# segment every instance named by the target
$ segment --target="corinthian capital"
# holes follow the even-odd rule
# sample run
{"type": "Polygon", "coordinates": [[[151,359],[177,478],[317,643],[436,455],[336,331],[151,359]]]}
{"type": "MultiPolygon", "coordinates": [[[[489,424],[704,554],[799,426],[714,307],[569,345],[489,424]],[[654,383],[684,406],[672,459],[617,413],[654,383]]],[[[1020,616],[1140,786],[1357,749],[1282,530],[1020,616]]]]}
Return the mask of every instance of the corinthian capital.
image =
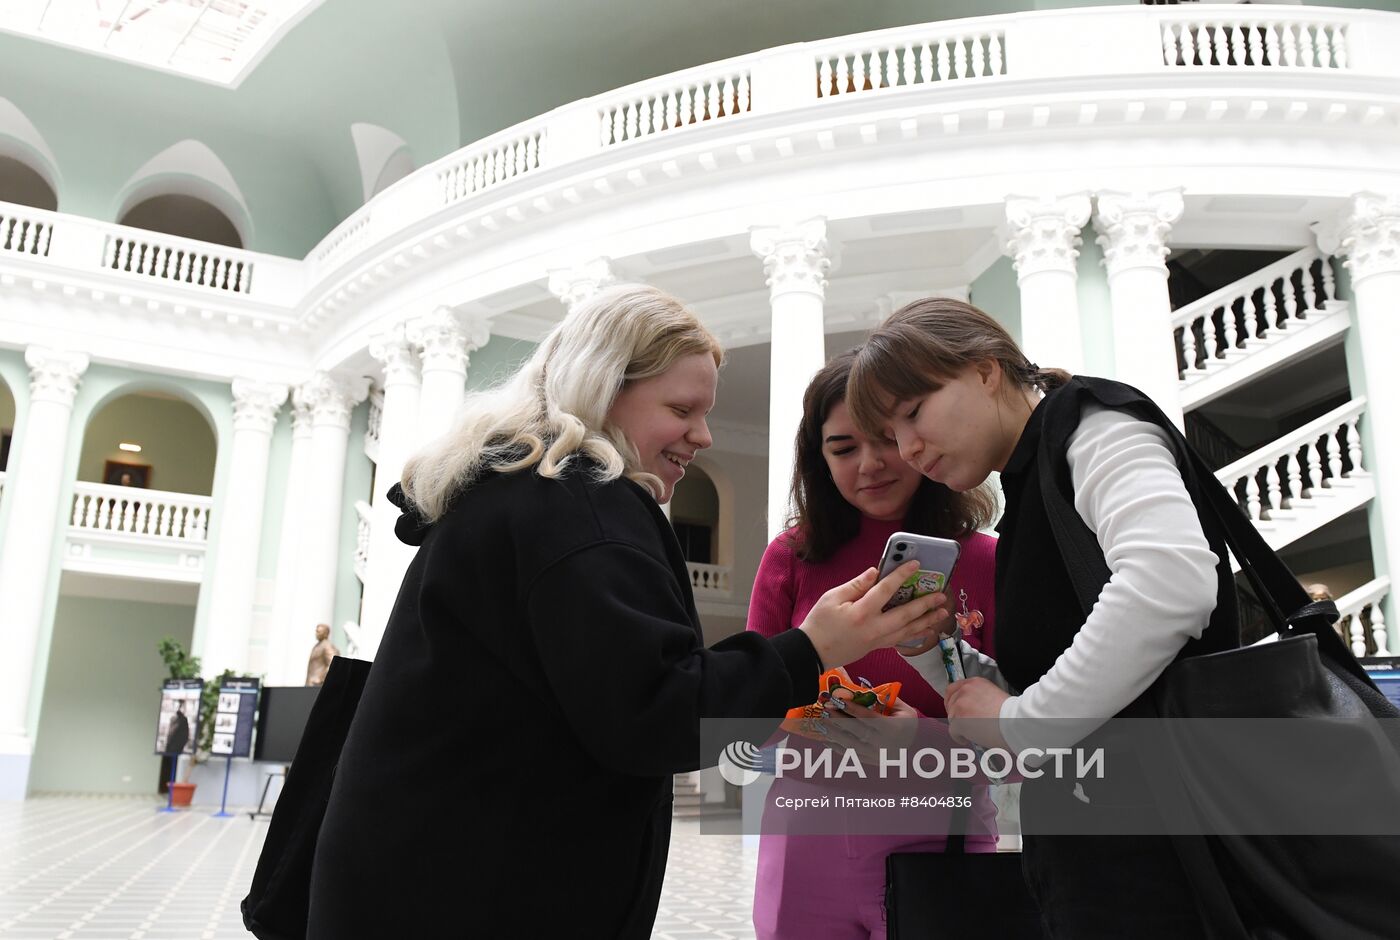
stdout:
{"type": "Polygon", "coordinates": [[[826,222],[824,218],[816,217],[804,221],[776,226],[758,227],[751,229],[751,250],[763,261],[767,284],[772,298],[789,292],[810,293],[823,297],[831,262],[826,234],[826,222]]]}
{"type": "Polygon", "coordinates": [[[469,353],[484,346],[490,339],[489,323],[474,317],[460,317],[449,307],[439,307],[425,316],[409,321],[406,336],[420,348],[423,371],[453,371],[465,375],[469,362],[469,353]]]}
{"type": "Polygon", "coordinates": [[[417,385],[421,382],[419,361],[413,340],[409,337],[406,323],[397,323],[386,330],[371,337],[368,348],[370,355],[384,366],[384,387],[400,385],[417,385]]]}
{"type": "Polygon", "coordinates": [[[333,426],[349,432],[351,413],[355,405],[365,400],[368,394],[369,380],[363,377],[340,376],[325,372],[317,372],[313,377],[297,387],[293,393],[294,406],[306,409],[310,414],[313,426],[333,426]]]}
{"type": "Polygon", "coordinates": [[[548,289],[555,296],[571,311],[606,287],[617,282],[608,259],[600,257],[569,268],[554,269],[549,272],[548,289]]]}
{"type": "Polygon", "coordinates": [[[1335,217],[1313,226],[1320,249],[1327,254],[1345,256],[1344,264],[1350,273],[1354,284],[1374,275],[1400,271],[1400,194],[1385,194],[1362,192],[1353,196],[1350,205],[1335,217]]]}
{"type": "Polygon", "coordinates": [[[1073,275],[1077,273],[1078,246],[1083,243],[1079,232],[1089,219],[1091,208],[1088,193],[1078,193],[1057,198],[1009,196],[1006,202],[1006,235],[1003,245],[1004,254],[1012,258],[1019,279],[1047,271],[1063,272],[1073,275]]]}
{"type": "Polygon", "coordinates": [[[233,424],[235,431],[250,430],[270,435],[275,427],[278,411],[288,397],[288,386],[279,384],[265,383],[239,378],[232,381],[233,409],[233,424]]]}
{"type": "Polygon", "coordinates": [[[1103,192],[1098,195],[1094,226],[1100,234],[1096,241],[1104,249],[1105,261],[1110,276],[1135,268],[1148,268],[1165,273],[1166,240],[1174,223],[1181,217],[1184,207],[1181,188],[1161,191],[1128,193],[1118,192],[1103,192]]]}
{"type": "Polygon", "coordinates": [[[85,354],[56,350],[32,345],[25,351],[25,360],[30,372],[30,387],[32,400],[50,402],[71,408],[82,377],[89,365],[89,357],[85,354]]]}

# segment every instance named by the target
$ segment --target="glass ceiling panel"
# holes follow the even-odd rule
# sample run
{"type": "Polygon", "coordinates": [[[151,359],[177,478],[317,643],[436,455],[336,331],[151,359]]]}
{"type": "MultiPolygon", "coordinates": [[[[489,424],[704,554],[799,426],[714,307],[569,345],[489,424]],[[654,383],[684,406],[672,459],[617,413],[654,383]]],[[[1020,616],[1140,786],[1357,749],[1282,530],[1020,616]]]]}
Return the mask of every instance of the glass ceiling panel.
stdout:
{"type": "Polygon", "coordinates": [[[236,87],[281,36],[325,0],[0,0],[0,30],[75,48],[214,83],[236,87]]]}

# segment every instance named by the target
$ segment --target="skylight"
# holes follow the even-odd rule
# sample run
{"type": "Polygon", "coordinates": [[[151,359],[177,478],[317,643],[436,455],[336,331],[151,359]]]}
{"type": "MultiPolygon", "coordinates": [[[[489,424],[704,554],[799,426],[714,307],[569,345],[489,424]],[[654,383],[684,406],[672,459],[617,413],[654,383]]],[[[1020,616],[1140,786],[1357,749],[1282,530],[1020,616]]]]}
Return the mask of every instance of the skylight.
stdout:
{"type": "Polygon", "coordinates": [[[297,22],[325,0],[0,0],[0,30],[78,49],[222,85],[236,87],[267,51],[297,22]]]}

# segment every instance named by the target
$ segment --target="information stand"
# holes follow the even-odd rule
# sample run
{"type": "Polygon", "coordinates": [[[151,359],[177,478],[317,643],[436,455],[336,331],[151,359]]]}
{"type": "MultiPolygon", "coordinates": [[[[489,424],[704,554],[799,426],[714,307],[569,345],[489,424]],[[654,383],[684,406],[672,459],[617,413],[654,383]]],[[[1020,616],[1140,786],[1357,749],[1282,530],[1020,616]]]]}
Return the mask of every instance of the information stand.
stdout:
{"type": "Polygon", "coordinates": [[[205,681],[200,678],[168,679],[163,682],[155,741],[155,754],[172,757],[171,777],[167,789],[167,804],[159,812],[174,812],[173,797],[180,756],[194,756],[198,740],[200,703],[205,681]]]}
{"type": "Polygon", "coordinates": [[[220,809],[214,816],[220,818],[231,818],[234,814],[227,813],[227,798],[232,759],[249,757],[252,750],[252,736],[260,683],[258,678],[244,677],[227,679],[221,685],[215,714],[211,748],[211,754],[224,756],[226,760],[224,785],[220,809]]]}

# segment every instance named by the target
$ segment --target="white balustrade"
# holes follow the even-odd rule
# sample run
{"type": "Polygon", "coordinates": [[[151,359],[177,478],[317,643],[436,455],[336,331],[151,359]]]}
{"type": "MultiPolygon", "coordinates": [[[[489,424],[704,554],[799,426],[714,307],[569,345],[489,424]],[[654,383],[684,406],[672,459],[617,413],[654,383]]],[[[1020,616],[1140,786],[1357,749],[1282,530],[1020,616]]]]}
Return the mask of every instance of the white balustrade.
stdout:
{"type": "Polygon", "coordinates": [[[751,111],[752,85],[751,57],[744,57],[650,80],[601,97],[598,105],[599,141],[603,147],[643,138],[665,131],[743,114],[751,111]]]}
{"type": "Polygon", "coordinates": [[[143,539],[206,543],[212,502],[212,497],[78,481],[75,485],[70,526],[85,535],[102,534],[143,539]]]}
{"type": "Polygon", "coordinates": [[[48,255],[54,226],[50,214],[26,211],[24,207],[0,204],[0,251],[34,255],[44,257],[48,255]]]}
{"type": "Polygon", "coordinates": [[[1345,485],[1347,478],[1366,476],[1358,423],[1365,416],[1366,400],[1363,396],[1336,409],[1218,471],[1217,478],[1238,497],[1243,489],[1246,514],[1256,525],[1277,519],[1326,494],[1326,490],[1345,485]]]}
{"type": "Polygon", "coordinates": [[[344,220],[324,238],[312,252],[308,259],[321,271],[328,271],[339,261],[350,255],[358,248],[364,245],[370,232],[371,212],[365,207],[344,220]]]}
{"type": "Polygon", "coordinates": [[[1337,624],[1345,630],[1344,638],[1348,639],[1356,656],[1370,655],[1387,656],[1391,654],[1388,648],[1388,635],[1382,608],[1389,593],[1390,581],[1389,577],[1380,577],[1335,600],[1340,616],[1337,624]],[[1366,632],[1368,622],[1370,632],[1369,639],[1366,632]]]}
{"type": "Polygon", "coordinates": [[[1160,23],[1164,64],[1169,67],[1282,67],[1344,70],[1350,68],[1348,21],[1339,15],[1319,15],[1319,11],[1284,12],[1278,9],[1263,11],[1255,9],[1222,13],[1218,6],[1189,13],[1175,12],[1162,16],[1160,23]]]}
{"type": "Polygon", "coordinates": [[[363,500],[355,502],[355,508],[358,522],[356,547],[353,562],[354,573],[364,583],[369,557],[371,530],[371,508],[369,503],[363,500]]]}
{"type": "Polygon", "coordinates": [[[1228,365],[1299,328],[1301,321],[1312,321],[1332,314],[1326,305],[1335,299],[1334,274],[1330,259],[1312,247],[1297,252],[1175,311],[1172,317],[1182,379],[1187,382],[1228,365]]]}
{"type": "Polygon", "coordinates": [[[101,261],[102,268],[153,279],[246,295],[252,288],[253,262],[249,254],[239,250],[183,238],[118,226],[106,238],[101,261]]]}
{"type": "Polygon", "coordinates": [[[687,562],[693,591],[697,596],[728,597],[731,592],[731,571],[730,567],[691,562],[687,562]]]}
{"type": "Polygon", "coordinates": [[[440,205],[449,205],[503,182],[540,168],[547,138],[541,121],[535,120],[510,129],[457,152],[446,160],[434,164],[441,196],[440,205]]]}
{"type": "Polygon", "coordinates": [[[1006,30],[1000,21],[979,29],[976,19],[885,31],[834,41],[812,44],[815,60],[818,97],[825,98],[964,79],[979,79],[1007,75],[1006,30]]]}
{"type": "Polygon", "coordinates": [[[384,398],[383,392],[379,390],[370,392],[369,401],[368,422],[364,437],[364,452],[374,462],[378,463],[379,444],[382,421],[384,398]]]}

